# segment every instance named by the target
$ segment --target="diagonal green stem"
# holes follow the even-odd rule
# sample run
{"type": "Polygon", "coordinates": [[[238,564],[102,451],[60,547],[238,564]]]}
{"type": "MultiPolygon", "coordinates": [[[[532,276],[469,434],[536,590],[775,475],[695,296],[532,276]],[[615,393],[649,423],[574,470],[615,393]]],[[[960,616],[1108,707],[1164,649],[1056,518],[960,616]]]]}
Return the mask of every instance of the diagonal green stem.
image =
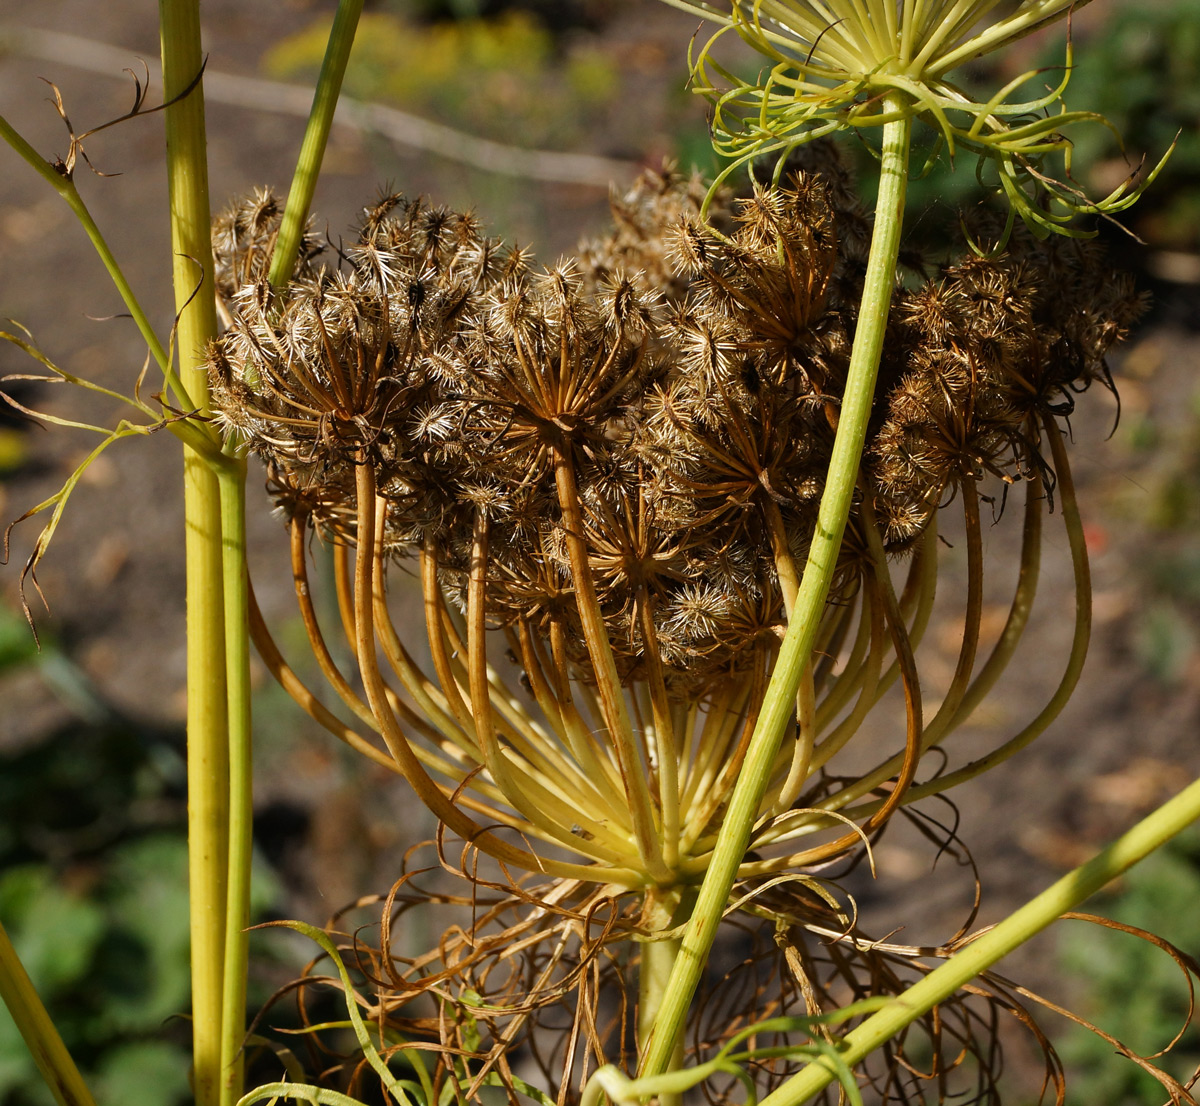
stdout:
{"type": "Polygon", "coordinates": [[[288,198],[269,273],[269,282],[276,291],[284,286],[290,278],[295,266],[316,187],[346,67],[365,0],[339,0],[298,161],[288,198]]]}
{"type": "Polygon", "coordinates": [[[911,129],[904,102],[893,93],[885,106],[896,118],[884,126],[879,196],[862,300],[830,467],[808,558],[788,628],[739,777],[642,1062],[642,1075],[656,1075],[668,1070],[729,895],[748,846],[756,817],[785,731],[795,707],[797,687],[810,655],[837,561],[855,489],[894,284],[901,235],[911,129]]]}
{"type": "MultiPolygon", "coordinates": [[[[1067,875],[956,954],[845,1036],[839,1052],[846,1065],[852,1067],[874,1050],[1038,932],[1094,894],[1133,865],[1200,818],[1200,780],[1196,781],[1090,860],[1067,875]]],[[[770,1094],[759,1106],[798,1106],[812,1098],[837,1077],[832,1067],[817,1059],[770,1094]]]]}
{"type": "Polygon", "coordinates": [[[94,1100],[83,1081],[76,1066],[18,957],[4,927],[0,923],[0,997],[25,1041],[41,1073],[59,1106],[94,1106],[94,1100]]]}
{"type": "MultiPolygon", "coordinates": [[[[672,928],[675,914],[680,905],[682,894],[678,888],[666,890],[656,888],[646,891],[642,920],[648,930],[647,938],[641,942],[638,969],[638,993],[637,1034],[639,1050],[648,1042],[680,947],[680,939],[675,936],[666,937],[661,935],[672,928]]],[[[677,1069],[684,1061],[682,1037],[676,1044],[671,1066],[677,1069]]],[[[659,1106],[680,1106],[682,1096],[666,1094],[659,1097],[659,1106]]]]}

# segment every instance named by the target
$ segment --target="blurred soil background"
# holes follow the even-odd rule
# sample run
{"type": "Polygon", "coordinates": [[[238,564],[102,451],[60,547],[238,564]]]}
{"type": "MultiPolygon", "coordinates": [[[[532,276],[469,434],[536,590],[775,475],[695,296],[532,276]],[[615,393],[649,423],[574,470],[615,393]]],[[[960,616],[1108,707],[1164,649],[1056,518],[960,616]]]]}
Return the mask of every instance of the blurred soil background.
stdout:
{"type": "MultiPolygon", "coordinates": [[[[187,1006],[183,807],[184,623],[179,448],[164,433],[118,443],[86,470],[37,576],[50,611],[26,583],[42,646],[37,650],[21,610],[20,575],[42,520],[20,524],[0,586],[0,913],[104,1100],[166,1106],[187,1100],[185,1026],[170,1017],[187,1006]]],[[[1155,297],[1143,327],[1113,363],[1121,407],[1099,387],[1078,399],[1073,451],[1094,574],[1096,628],[1084,680],[1063,717],[1029,751],[954,795],[959,831],[982,875],[981,922],[995,921],[1200,773],[1200,186],[1200,3],[1089,6],[1073,21],[1078,70],[1066,101],[1108,113],[1130,146],[1124,157],[1100,127],[1077,148],[1076,176],[1103,193],[1183,131],[1173,161],[1128,221],[1143,241],[1105,227],[1111,252],[1155,297]]],[[[686,48],[697,21],[651,0],[570,0],[522,4],[394,0],[369,6],[346,93],[374,107],[335,129],[315,203],[318,229],[336,243],[383,188],[475,210],[495,234],[529,247],[546,263],[608,226],[607,188],[668,157],[712,171],[702,103],[686,91],[686,48]]],[[[409,844],[432,831],[399,782],[358,762],[306,719],[256,668],[258,899],[263,915],[321,922],[358,895],[388,890],[409,844]]],[[[66,371],[127,394],[144,366],[144,347],[71,213],[13,153],[0,150],[0,318],[16,320],[45,355],[66,371]]],[[[204,3],[213,210],[259,185],[287,192],[309,94],[278,91],[310,80],[320,62],[331,5],[305,0],[259,3],[204,3]]],[[[0,112],[47,157],[66,156],[69,136],[48,98],[53,80],[78,133],[127,112],[142,63],[157,57],[156,23],[141,3],[44,0],[0,21],[0,112]]],[[[161,335],[172,317],[161,117],[148,114],[94,136],[76,179],[161,335]]],[[[1166,1042],[1184,988],[1117,934],[1091,939],[1076,923],[1005,962],[1004,971],[1092,1014],[1108,1005],[1106,1027],[1144,1049],[1166,1042]]],[[[851,877],[868,932],[916,943],[946,940],[968,917],[973,880],[910,828],[887,833],[876,851],[878,878],[851,877]]],[[[1059,680],[1074,608],[1066,541],[1050,520],[1038,606],[1012,671],[955,743],[965,751],[991,748],[1035,713],[1059,680]]],[[[99,437],[0,411],[0,519],[7,522],[56,493],[99,437]]],[[[1194,954],[1200,953],[1200,842],[1189,840],[1129,879],[1098,908],[1150,925],[1194,954]]],[[[252,577],[284,653],[299,658],[305,637],[292,598],[283,528],[270,512],[252,467],[252,577]]],[[[111,398],[18,378],[40,367],[9,343],[0,347],[2,387],[23,406],[109,427],[125,413],[111,398]]],[[[939,242],[955,204],[976,202],[969,165],[951,181],[943,165],[913,187],[909,243],[939,242]]],[[[1078,1077],[1072,1102],[1158,1102],[1157,1093],[1064,1032],[1078,1077]]],[[[47,1103],[9,1019],[0,1012],[0,1105],[47,1103]]],[[[1019,510],[1009,509],[989,532],[991,625],[1002,625],[1019,536],[1019,510]]],[[[952,670],[962,627],[947,608],[922,649],[930,703],[952,670]]],[[[309,951],[276,935],[256,941],[258,1000],[297,969],[309,951]]],[[[992,84],[1062,58],[1040,39],[981,79],[992,84]]],[[[946,548],[942,592],[962,579],[960,548],[946,548]]],[[[880,710],[871,742],[893,746],[892,715],[880,710]]],[[[1194,1028],[1180,1048],[1194,1068],[1200,1053],[1194,1028]]],[[[398,622],[424,638],[418,606],[398,622]]]]}

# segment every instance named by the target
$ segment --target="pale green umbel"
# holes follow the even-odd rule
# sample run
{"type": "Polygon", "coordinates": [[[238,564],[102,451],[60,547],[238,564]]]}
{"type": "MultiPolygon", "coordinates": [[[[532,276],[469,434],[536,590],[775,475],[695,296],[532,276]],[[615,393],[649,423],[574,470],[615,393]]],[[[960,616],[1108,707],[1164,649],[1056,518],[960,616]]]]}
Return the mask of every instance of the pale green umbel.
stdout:
{"type": "Polygon", "coordinates": [[[1001,0],[736,0],[719,8],[702,0],[665,0],[669,4],[726,25],[692,59],[694,87],[713,101],[713,147],[731,161],[722,178],[750,160],[775,154],[779,170],[787,153],[798,145],[845,128],[879,127],[896,118],[897,110],[936,129],[939,141],[930,159],[943,148],[951,158],[965,151],[990,164],[985,177],[1009,201],[1009,227],[1019,216],[1039,238],[1053,232],[1079,236],[1089,233],[1065,225],[1079,214],[1113,215],[1131,205],[1162,164],[1135,184],[1135,174],[1102,199],[1090,199],[1070,179],[1071,142],[1062,129],[1086,121],[1108,124],[1094,112],[1068,111],[1061,101],[1071,72],[1071,46],[1067,44],[1064,66],[1024,73],[985,99],[975,99],[946,76],[965,62],[1000,49],[1083,4],[1060,0],[1027,0],[1005,18],[988,22],[1001,0]],[[753,83],[740,79],[714,59],[713,46],[731,30],[773,63],[753,83]],[[1042,94],[1031,99],[1014,99],[1017,91],[1037,78],[1042,94]],[[1051,154],[1062,157],[1062,170],[1053,173],[1045,163],[1051,154]]]}

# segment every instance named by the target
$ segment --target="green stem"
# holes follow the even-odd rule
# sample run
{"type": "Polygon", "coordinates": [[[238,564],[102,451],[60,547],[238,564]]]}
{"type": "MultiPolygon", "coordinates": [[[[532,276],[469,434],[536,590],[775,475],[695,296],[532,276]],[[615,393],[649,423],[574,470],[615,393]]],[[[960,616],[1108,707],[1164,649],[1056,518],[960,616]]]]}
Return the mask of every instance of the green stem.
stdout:
{"type": "Polygon", "coordinates": [[[242,1055],[245,1026],[253,812],[248,585],[246,566],[245,466],[242,461],[236,467],[220,470],[219,481],[222,531],[226,684],[228,708],[229,804],[228,873],[224,941],[225,958],[222,994],[221,1086],[219,1099],[223,1106],[229,1106],[241,1096],[244,1081],[242,1055]]]}
{"type": "MultiPolygon", "coordinates": [[[[185,447],[184,463],[187,579],[189,880],[190,886],[194,1081],[197,1106],[214,1106],[219,1102],[228,874],[229,773],[220,491],[216,473],[200,454],[185,447]]],[[[202,411],[208,412],[204,348],[217,331],[212,274],[204,109],[200,84],[165,110],[174,278],[180,375],[187,393],[202,411]]],[[[201,70],[202,58],[197,0],[159,0],[164,94],[168,101],[180,96],[201,70]]]]}
{"type": "Polygon", "coordinates": [[[2,924],[0,924],[0,997],[12,1016],[55,1100],[61,1106],[94,1106],[94,1101],[21,962],[2,924]]]}
{"type": "MultiPolygon", "coordinates": [[[[637,1022],[637,1036],[639,1052],[643,1051],[649,1042],[681,945],[681,938],[674,936],[641,940],[638,972],[639,998],[637,1022]]],[[[651,889],[646,894],[642,920],[651,938],[672,928],[682,897],[679,889],[651,889]]],[[[684,1043],[681,1035],[671,1058],[671,1069],[682,1067],[684,1059],[684,1043]]],[[[659,1106],[679,1106],[683,1096],[677,1094],[659,1095],[659,1106]]]]}
{"type": "Polygon", "coordinates": [[[269,282],[276,291],[285,285],[293,273],[320,172],[322,161],[364,0],[340,0],[322,65],[307,126],[270,267],[269,282]]]}
{"type": "Polygon", "coordinates": [[[862,300],[828,476],[809,553],[793,613],[730,804],[720,832],[642,1064],[642,1075],[659,1075],[669,1067],[739,867],[742,863],[779,748],[795,706],[798,685],[811,653],[837,560],[855,489],[894,284],[903,217],[911,127],[904,101],[892,93],[885,108],[897,117],[884,126],[879,196],[862,300]]]}
{"type": "MultiPolygon", "coordinates": [[[[956,954],[845,1036],[839,1051],[846,1065],[852,1067],[874,1050],[1066,912],[1070,911],[1140,860],[1200,818],[1200,780],[1196,781],[1090,860],[1067,875],[956,954]]],[[[818,1059],[771,1093],[759,1106],[796,1106],[807,1101],[837,1077],[833,1069],[818,1059]]]]}

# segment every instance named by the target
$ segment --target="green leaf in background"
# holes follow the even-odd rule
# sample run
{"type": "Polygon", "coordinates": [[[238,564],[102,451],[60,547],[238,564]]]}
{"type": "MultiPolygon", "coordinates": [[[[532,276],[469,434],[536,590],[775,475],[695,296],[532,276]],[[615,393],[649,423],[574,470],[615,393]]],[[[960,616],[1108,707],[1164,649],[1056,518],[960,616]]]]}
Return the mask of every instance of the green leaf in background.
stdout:
{"type": "Polygon", "coordinates": [[[38,655],[37,645],[26,621],[20,613],[11,609],[6,605],[0,605],[0,672],[29,662],[36,659],[38,655]]]}
{"type": "Polygon", "coordinates": [[[1143,668],[1161,682],[1168,684],[1178,683],[1184,678],[1197,647],[1196,634],[1186,613],[1169,602],[1158,600],[1151,603],[1140,616],[1135,628],[1133,642],[1136,655],[1143,668]]]}
{"type": "MultiPolygon", "coordinates": [[[[1166,1046],[1182,1025],[1187,1012],[1187,989],[1179,969],[1163,951],[1131,936],[1079,922],[1063,923],[1058,945],[1062,965],[1076,978],[1085,982],[1082,999],[1067,1004],[1137,1050],[1148,1054],[1166,1046]]],[[[1098,906],[1098,912],[1125,924],[1157,932],[1188,953],[1200,951],[1200,915],[1194,907],[1200,896],[1200,841],[1194,831],[1129,872],[1119,893],[1098,906]]],[[[1100,1103],[1129,1106],[1158,1106],[1165,1097],[1160,1083],[1114,1052],[1110,1044],[1081,1029],[1073,1029],[1058,1041],[1061,1053],[1072,1069],[1067,1098],[1071,1106],[1100,1103]]],[[[1185,1078],[1200,1060],[1200,1045],[1191,1029],[1162,1064],[1178,1077],[1185,1078]]]]}
{"type": "Polygon", "coordinates": [[[186,1054],[176,1047],[163,1042],[144,1041],[117,1046],[106,1053],[92,1081],[98,1101],[115,1106],[125,1104],[141,1106],[173,1106],[189,1097],[188,1067],[186,1054]]]}
{"type": "Polygon", "coordinates": [[[63,881],[55,880],[49,867],[29,865],[12,869],[0,876],[0,915],[10,930],[15,948],[39,993],[48,1000],[86,977],[104,929],[104,912],[96,903],[65,888],[63,881]]]}
{"type": "Polygon", "coordinates": [[[189,984],[188,897],[186,874],[186,843],[180,835],[161,834],[138,839],[123,845],[112,859],[105,897],[109,924],[101,956],[97,958],[98,982],[106,992],[105,1017],[115,1033],[155,1032],[164,1020],[188,1008],[189,984]]]}

